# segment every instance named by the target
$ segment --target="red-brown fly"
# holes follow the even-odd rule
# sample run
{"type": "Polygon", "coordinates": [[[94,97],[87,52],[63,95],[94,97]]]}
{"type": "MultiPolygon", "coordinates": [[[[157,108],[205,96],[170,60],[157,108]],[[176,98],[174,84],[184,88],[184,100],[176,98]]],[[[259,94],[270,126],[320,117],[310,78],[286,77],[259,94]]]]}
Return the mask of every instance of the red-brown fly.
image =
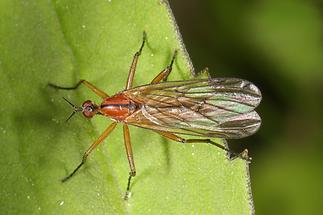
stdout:
{"type": "Polygon", "coordinates": [[[85,162],[88,156],[114,129],[118,123],[123,123],[123,130],[125,146],[130,169],[125,198],[126,200],[130,191],[130,187],[131,179],[136,175],[136,171],[130,139],[128,125],[132,125],[152,130],[169,139],[183,143],[208,143],[216,146],[228,152],[231,152],[226,147],[209,139],[205,139],[213,137],[229,139],[233,139],[242,138],[251,135],[257,131],[261,123],[261,118],[254,110],[260,102],[262,97],[260,91],[255,85],[248,81],[236,78],[220,78],[196,80],[174,81],[167,82],[166,80],[172,70],[172,66],[177,52],[175,52],[169,66],[160,72],[149,84],[133,88],[132,85],[138,59],[144,46],[146,40],[146,36],[144,32],[142,45],[139,50],[135,53],[130,69],[125,89],[113,96],[110,96],[87,81],[82,79],[74,87],[63,87],[52,84],[48,85],[57,89],[72,90],[77,88],[83,84],[103,99],[102,103],[98,105],[89,100],[85,101],[80,108],[65,99],[74,109],[68,120],[77,112],[82,112],[85,117],[90,118],[96,115],[101,115],[109,117],[114,121],[89,148],[85,151],[81,163],[76,167],[74,171],[62,180],[64,182],[72,177],[85,162]],[[180,134],[199,136],[204,139],[185,139],[179,136],[180,134]]]}

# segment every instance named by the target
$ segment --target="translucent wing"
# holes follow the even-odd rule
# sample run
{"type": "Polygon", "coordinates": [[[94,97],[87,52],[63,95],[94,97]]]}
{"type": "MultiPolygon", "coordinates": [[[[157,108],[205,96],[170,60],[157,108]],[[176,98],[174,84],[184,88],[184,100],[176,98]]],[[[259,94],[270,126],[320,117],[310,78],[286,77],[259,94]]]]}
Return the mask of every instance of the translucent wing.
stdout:
{"type": "Polygon", "coordinates": [[[126,123],[145,128],[156,130],[182,134],[187,134],[200,136],[219,137],[228,139],[245,137],[255,133],[261,124],[261,120],[258,114],[254,110],[261,101],[261,94],[258,88],[248,81],[234,78],[215,78],[217,79],[164,82],[156,84],[142,86],[123,92],[128,97],[140,105],[140,109],[125,120],[126,123]]]}

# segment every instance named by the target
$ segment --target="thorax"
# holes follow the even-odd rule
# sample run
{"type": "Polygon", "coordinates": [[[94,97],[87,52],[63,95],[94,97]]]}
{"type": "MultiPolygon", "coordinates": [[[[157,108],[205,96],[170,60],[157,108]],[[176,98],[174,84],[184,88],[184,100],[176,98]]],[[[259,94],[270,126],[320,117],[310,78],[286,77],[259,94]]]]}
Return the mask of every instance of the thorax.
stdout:
{"type": "Polygon", "coordinates": [[[118,121],[122,121],[136,111],[138,107],[135,102],[134,102],[123,94],[118,94],[108,98],[105,98],[101,104],[100,108],[100,112],[102,115],[110,117],[118,121]]]}

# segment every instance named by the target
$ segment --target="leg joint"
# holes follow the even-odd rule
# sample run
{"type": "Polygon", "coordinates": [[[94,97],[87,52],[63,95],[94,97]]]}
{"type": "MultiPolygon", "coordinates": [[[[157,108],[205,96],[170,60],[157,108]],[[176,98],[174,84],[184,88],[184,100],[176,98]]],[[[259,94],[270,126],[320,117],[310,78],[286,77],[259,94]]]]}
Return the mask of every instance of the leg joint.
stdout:
{"type": "Polygon", "coordinates": [[[136,171],[130,171],[129,174],[130,177],[132,177],[136,176],[136,171]]]}
{"type": "Polygon", "coordinates": [[[136,58],[140,56],[141,55],[141,51],[137,51],[134,55],[134,58],[136,58]]]}
{"type": "Polygon", "coordinates": [[[85,163],[87,159],[88,155],[89,154],[85,153],[82,158],[82,163],[85,163]]]}

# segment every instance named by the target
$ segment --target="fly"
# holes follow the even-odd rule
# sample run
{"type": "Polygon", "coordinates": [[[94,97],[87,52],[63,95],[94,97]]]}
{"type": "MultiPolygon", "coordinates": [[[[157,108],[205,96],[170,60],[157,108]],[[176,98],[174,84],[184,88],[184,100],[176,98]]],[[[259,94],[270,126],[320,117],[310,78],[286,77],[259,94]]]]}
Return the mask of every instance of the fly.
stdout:
{"type": "MultiPolygon", "coordinates": [[[[236,139],[245,137],[251,135],[257,131],[261,124],[261,119],[254,109],[258,106],[262,98],[260,90],[253,84],[248,81],[236,78],[222,78],[176,81],[166,81],[171,71],[176,55],[176,50],[168,67],[161,71],[149,84],[136,87],[132,87],[135,72],[138,59],[146,42],[146,35],[144,32],[142,43],[140,49],[135,53],[130,67],[125,89],[115,95],[110,96],[87,81],[82,79],[74,87],[63,87],[51,84],[48,85],[56,89],[69,90],[75,90],[82,84],[88,88],[97,95],[102,98],[102,103],[98,105],[89,100],[85,101],[80,107],[76,106],[64,98],[74,109],[68,120],[77,112],[82,112],[86,118],[91,118],[95,115],[102,115],[111,118],[113,121],[92,145],[85,151],[81,162],[69,175],[62,179],[62,183],[66,181],[74,175],[86,161],[88,156],[114,129],[118,123],[122,123],[125,146],[130,169],[126,190],[125,200],[129,197],[131,180],[136,174],[136,170],[132,150],[128,125],[131,125],[148,129],[155,131],[165,138],[178,142],[185,143],[207,143],[219,147],[225,151],[230,152],[228,148],[209,139],[213,137],[229,139],[236,139]],[[199,136],[205,139],[186,139],[179,136],[181,135],[190,135],[199,136]]],[[[249,160],[249,156],[240,154],[240,157],[249,160]]]]}

